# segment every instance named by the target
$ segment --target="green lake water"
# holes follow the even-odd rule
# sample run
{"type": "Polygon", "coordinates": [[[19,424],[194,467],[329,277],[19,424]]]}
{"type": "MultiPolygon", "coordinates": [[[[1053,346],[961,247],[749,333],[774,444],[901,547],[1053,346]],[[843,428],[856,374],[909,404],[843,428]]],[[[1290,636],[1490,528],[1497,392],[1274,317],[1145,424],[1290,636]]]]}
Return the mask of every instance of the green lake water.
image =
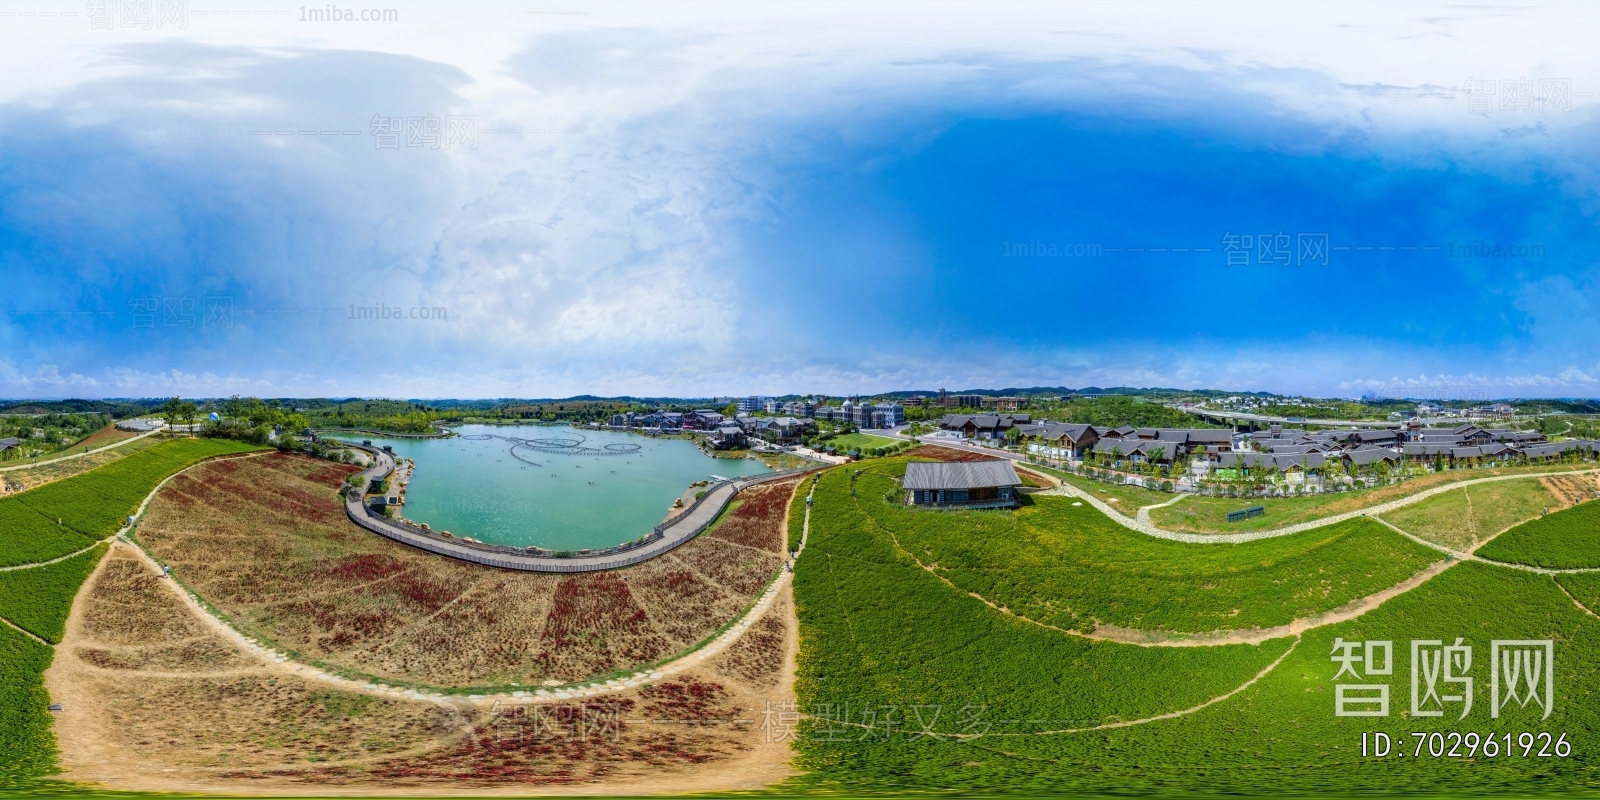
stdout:
{"type": "Polygon", "coordinates": [[[501,426],[469,425],[453,428],[461,437],[446,439],[407,439],[359,436],[350,438],[390,446],[397,455],[414,460],[416,469],[407,491],[404,515],[414,521],[493,544],[564,549],[597,548],[623,543],[645,535],[668,515],[671,504],[694,482],[716,475],[731,478],[768,472],[766,465],[756,459],[714,459],[703,454],[691,440],[653,438],[624,432],[580,430],[565,426],[501,426]],[[516,446],[506,439],[534,442],[531,446],[516,446]]]}

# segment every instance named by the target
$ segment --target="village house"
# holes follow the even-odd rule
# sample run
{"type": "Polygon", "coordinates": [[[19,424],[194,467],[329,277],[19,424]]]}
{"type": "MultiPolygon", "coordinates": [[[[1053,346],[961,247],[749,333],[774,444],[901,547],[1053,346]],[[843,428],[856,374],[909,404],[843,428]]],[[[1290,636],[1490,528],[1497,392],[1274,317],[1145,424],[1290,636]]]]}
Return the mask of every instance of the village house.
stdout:
{"type": "Polygon", "coordinates": [[[1007,431],[1014,427],[1031,423],[1031,416],[1027,414],[1010,414],[1002,415],[980,414],[976,415],[964,414],[947,414],[940,420],[940,429],[959,432],[964,438],[981,438],[998,439],[1003,437],[1007,431]]]}
{"type": "Polygon", "coordinates": [[[909,504],[937,508],[1012,508],[1019,504],[1018,488],[1022,483],[1010,460],[996,459],[970,462],[912,462],[907,464],[902,486],[909,504]]]}
{"type": "Polygon", "coordinates": [[[725,425],[715,429],[709,439],[710,445],[715,449],[731,449],[747,446],[747,440],[744,429],[736,425],[725,425]]]}
{"type": "Polygon", "coordinates": [[[1030,449],[1045,448],[1044,452],[1052,457],[1077,459],[1082,457],[1100,438],[1092,426],[1086,424],[1047,422],[1040,424],[1017,425],[1020,435],[1031,443],[1030,449]]]}

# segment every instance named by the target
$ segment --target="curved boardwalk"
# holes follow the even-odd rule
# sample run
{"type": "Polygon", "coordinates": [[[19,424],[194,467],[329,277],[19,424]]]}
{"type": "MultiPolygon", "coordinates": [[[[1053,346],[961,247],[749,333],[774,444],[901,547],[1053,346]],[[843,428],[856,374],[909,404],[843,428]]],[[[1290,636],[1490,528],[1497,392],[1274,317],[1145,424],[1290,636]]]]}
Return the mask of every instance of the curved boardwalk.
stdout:
{"type": "MultiPolygon", "coordinates": [[[[346,512],[350,519],[367,530],[395,541],[433,553],[491,567],[525,571],[571,573],[609,570],[640,563],[663,554],[692,539],[706,528],[741,490],[758,483],[795,476],[810,470],[798,470],[751,477],[722,483],[715,486],[685,512],[660,529],[662,535],[645,544],[619,553],[566,557],[519,552],[510,549],[476,544],[418,531],[388,518],[372,515],[364,504],[362,494],[353,492],[346,500],[346,512]]],[[[376,464],[361,474],[364,481],[387,476],[395,469],[394,456],[380,449],[354,446],[376,456],[376,464]]]]}

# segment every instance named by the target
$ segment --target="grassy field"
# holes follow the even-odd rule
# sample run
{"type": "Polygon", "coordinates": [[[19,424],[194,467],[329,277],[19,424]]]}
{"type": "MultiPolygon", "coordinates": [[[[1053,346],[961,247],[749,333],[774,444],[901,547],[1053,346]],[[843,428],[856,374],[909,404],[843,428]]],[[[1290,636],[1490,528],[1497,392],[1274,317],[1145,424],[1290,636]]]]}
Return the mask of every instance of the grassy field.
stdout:
{"type": "MultiPolygon", "coordinates": [[[[1026,465],[1026,469],[1033,469],[1058,478],[1065,483],[1088,492],[1097,498],[1105,501],[1120,512],[1133,517],[1141,507],[1166,503],[1177,499],[1179,495],[1161,492],[1125,484],[1113,484],[1093,480],[1076,475],[1034,465],[1026,465]]],[[[1183,503],[1191,502],[1194,498],[1188,498],[1183,503]]]]}
{"type": "MultiPolygon", "coordinates": [[[[1590,666],[1600,654],[1600,622],[1576,609],[1548,578],[1466,562],[1356,620],[1307,632],[1281,664],[1234,697],[1183,716],[1126,728],[1027,736],[1002,736],[1015,730],[989,727],[984,736],[963,740],[917,736],[914,724],[888,735],[834,737],[820,718],[798,743],[804,775],[792,781],[797,787],[848,791],[999,790],[1059,794],[1212,793],[1223,787],[1239,794],[1508,793],[1593,791],[1600,783],[1600,761],[1592,746],[1600,730],[1595,703],[1600,677],[1590,666]],[[1441,719],[1407,718],[1409,639],[1455,640],[1458,636],[1474,647],[1477,701],[1465,721],[1454,703],[1441,719]],[[1551,719],[1541,722],[1538,708],[1514,708],[1491,720],[1486,686],[1489,639],[1547,638],[1556,641],[1556,702],[1551,719]],[[1384,639],[1394,641],[1395,674],[1379,680],[1392,686],[1388,719],[1339,718],[1333,713],[1334,637],[1352,640],[1384,639]],[[1413,731],[1503,736],[1524,731],[1566,733],[1573,746],[1568,758],[1508,757],[1415,757],[1413,731]],[[1380,730],[1403,742],[1405,757],[1361,757],[1362,736],[1380,730]]],[[[830,644],[829,639],[852,643],[897,642],[907,627],[925,631],[902,646],[917,651],[969,634],[969,620],[921,628],[898,613],[875,613],[876,608],[917,608],[933,603],[914,582],[916,568],[892,570],[896,579],[878,578],[881,560],[834,553],[830,559],[819,546],[800,578],[804,670],[827,680],[802,684],[802,705],[830,702],[834,675],[865,668],[872,682],[852,689],[850,700],[903,706],[911,698],[940,698],[948,706],[969,702],[951,678],[903,657],[871,658],[873,651],[830,644]],[[877,594],[870,600],[851,591],[852,583],[867,583],[877,594]],[[862,562],[873,564],[872,572],[857,574],[862,562]]],[[[1095,678],[1036,676],[1018,686],[1004,683],[1014,670],[1046,670],[1058,663],[1021,650],[1023,636],[1009,636],[1003,641],[980,640],[984,660],[1010,692],[1000,701],[1008,714],[1048,715],[1050,707],[1095,678]]],[[[1136,698],[1165,691],[1177,677],[1162,669],[1122,669],[1104,663],[1091,665],[1123,678],[1103,710],[1124,720],[1149,713],[1136,698]]]]}
{"type": "Polygon", "coordinates": [[[77,591],[106,551],[107,546],[102,544],[89,551],[51,565],[2,573],[0,579],[0,617],[25,630],[53,644],[61,641],[65,622],[77,591]]]}
{"type": "Polygon", "coordinates": [[[1394,586],[1440,558],[1438,554],[1371,521],[1358,519],[1299,534],[1236,545],[1193,545],[1148,537],[1115,523],[1093,507],[1067,497],[1033,497],[1017,512],[929,512],[885,500],[894,490],[893,476],[903,473],[904,461],[889,460],[871,465],[855,482],[857,497],[837,493],[844,479],[831,472],[821,485],[829,489],[813,509],[813,528],[819,513],[848,516],[852,523],[883,533],[943,577],[1022,616],[1057,627],[1088,631],[1099,625],[1179,632],[1199,632],[1280,625],[1394,586]]]}
{"type": "Polygon", "coordinates": [[[1350,492],[1282,498],[1221,498],[1197,496],[1171,507],[1151,511],[1154,524],[1168,530],[1201,533],[1219,533],[1274,529],[1294,524],[1367,508],[1407,496],[1433,487],[1474,479],[1504,475],[1533,475],[1587,468],[1594,465],[1551,464],[1547,465],[1490,469],[1463,469],[1423,475],[1398,484],[1350,492]],[[1266,511],[1265,515],[1230,524],[1226,520],[1226,513],[1254,505],[1263,505],[1266,511]]]}
{"type": "Polygon", "coordinates": [[[697,645],[748,606],[782,566],[786,532],[784,520],[795,480],[777,481],[746,489],[710,530],[664,556],[624,570],[570,575],[503,571],[437,557],[374,536],[349,524],[335,489],[352,468],[277,454],[258,459],[217,462],[179,477],[160,493],[138,531],[139,539],[183,581],[245,631],[328,667],[396,682],[436,686],[457,691],[566,682],[633,672],[697,645]]]}
{"type": "Polygon", "coordinates": [[[1536,478],[1531,477],[1525,480],[1504,481],[1463,487],[1384,514],[1383,519],[1416,536],[1460,551],[1469,551],[1483,542],[1517,524],[1538,517],[1546,507],[1556,508],[1561,502],[1536,478]]]}
{"type": "MultiPolygon", "coordinates": [[[[1096,642],[1039,627],[996,611],[961,591],[947,586],[895,549],[892,541],[850,500],[848,472],[834,469],[824,475],[813,510],[810,540],[796,571],[796,599],[801,625],[802,651],[797,688],[801,707],[824,721],[815,736],[853,742],[887,733],[889,729],[957,733],[982,725],[1012,733],[1082,725],[1178,710],[1232,689],[1287,649],[1288,641],[1206,648],[1151,648],[1096,642]]],[[[863,788],[882,776],[870,771],[861,775],[863,788]]],[[[841,764],[825,758],[828,774],[838,775],[841,764]]]]}
{"type": "Polygon", "coordinates": [[[37,643],[9,627],[0,626],[0,786],[13,786],[54,773],[57,749],[50,714],[46,709],[50,701],[41,677],[52,661],[54,649],[37,643]]]}
{"type": "Polygon", "coordinates": [[[1591,501],[1534,519],[1512,528],[1479,549],[1478,554],[1487,559],[1555,569],[1588,568],[1600,567],[1600,502],[1591,501]]]}

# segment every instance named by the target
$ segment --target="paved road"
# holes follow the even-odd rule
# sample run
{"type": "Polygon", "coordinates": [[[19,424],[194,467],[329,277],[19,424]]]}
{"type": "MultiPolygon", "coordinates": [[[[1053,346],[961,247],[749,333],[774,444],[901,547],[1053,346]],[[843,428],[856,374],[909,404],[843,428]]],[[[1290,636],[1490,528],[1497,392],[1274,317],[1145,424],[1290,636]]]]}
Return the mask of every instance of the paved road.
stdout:
{"type": "MultiPolygon", "coordinates": [[[[702,531],[740,491],[755,484],[789,476],[785,473],[773,473],[718,484],[684,514],[666,528],[662,537],[645,545],[625,552],[591,556],[557,557],[502,550],[415,531],[386,518],[376,517],[368,513],[361,493],[352,492],[346,503],[347,515],[361,527],[395,541],[441,555],[493,567],[525,571],[570,573],[613,569],[640,563],[665,553],[692,539],[702,531]]],[[[363,480],[381,479],[395,469],[395,457],[380,449],[351,445],[377,457],[374,466],[362,473],[363,480]]]]}

